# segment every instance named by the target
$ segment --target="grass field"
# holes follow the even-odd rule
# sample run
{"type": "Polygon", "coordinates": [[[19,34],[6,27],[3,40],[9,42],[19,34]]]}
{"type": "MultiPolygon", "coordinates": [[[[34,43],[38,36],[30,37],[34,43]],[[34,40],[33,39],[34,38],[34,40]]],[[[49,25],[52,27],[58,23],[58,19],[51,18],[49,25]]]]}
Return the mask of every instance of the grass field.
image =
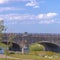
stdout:
{"type": "Polygon", "coordinates": [[[60,54],[55,53],[51,52],[41,52],[35,53],[37,52],[33,53],[35,52],[28,54],[7,54],[12,57],[13,57],[14,58],[12,59],[10,60],[60,60],[60,54]],[[18,59],[13,59],[16,58],[18,59]],[[44,57],[43,55],[44,53],[44,57]],[[39,53],[39,54],[38,55],[38,53],[39,53]]]}
{"type": "Polygon", "coordinates": [[[45,57],[34,55],[23,55],[15,54],[11,54],[13,55],[9,55],[15,58],[10,58],[8,59],[4,58],[0,58],[0,60],[60,60],[60,57],[55,57],[49,56],[51,57],[45,57]],[[16,58],[18,59],[15,59],[16,58]]]}

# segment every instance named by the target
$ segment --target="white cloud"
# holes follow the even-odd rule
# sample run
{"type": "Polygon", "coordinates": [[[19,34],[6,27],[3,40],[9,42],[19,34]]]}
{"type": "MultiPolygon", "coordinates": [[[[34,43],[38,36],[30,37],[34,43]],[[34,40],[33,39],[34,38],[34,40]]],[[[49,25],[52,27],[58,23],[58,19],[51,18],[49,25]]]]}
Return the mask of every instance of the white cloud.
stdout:
{"type": "Polygon", "coordinates": [[[3,4],[9,2],[13,2],[11,1],[15,2],[14,1],[18,2],[22,2],[20,1],[25,2],[30,1],[28,0],[0,0],[0,4],[3,4]]]}
{"type": "Polygon", "coordinates": [[[24,14],[12,14],[0,15],[0,19],[4,19],[2,20],[13,22],[12,24],[19,24],[17,23],[24,24],[35,24],[33,23],[37,24],[35,23],[41,24],[45,24],[56,23],[54,18],[57,16],[57,13],[53,13],[49,14],[51,13],[47,13],[45,14],[40,14],[36,15],[24,14]],[[50,17],[50,15],[51,15],[51,16],[50,17]]]}
{"type": "Polygon", "coordinates": [[[47,13],[47,17],[51,17],[49,18],[56,16],[58,14],[56,13],[47,13]]]}
{"type": "Polygon", "coordinates": [[[54,20],[50,19],[52,20],[42,20],[38,23],[41,24],[47,24],[54,23],[56,21],[54,20]]]}
{"type": "Polygon", "coordinates": [[[37,18],[42,19],[47,19],[52,18],[58,15],[57,13],[48,13],[46,14],[39,14],[37,17],[37,18]]]}
{"type": "Polygon", "coordinates": [[[26,10],[24,8],[20,8],[14,7],[0,7],[0,12],[7,11],[11,11],[22,10],[26,10]]]}
{"type": "Polygon", "coordinates": [[[0,4],[6,3],[12,1],[24,1],[22,0],[0,0],[0,4]]]}
{"type": "Polygon", "coordinates": [[[23,2],[21,3],[25,2],[26,3],[25,6],[29,6],[35,8],[39,8],[39,4],[44,3],[44,1],[37,2],[39,1],[36,0],[0,0],[0,4],[8,3],[13,2],[21,2],[19,3],[23,2]]]}
{"type": "Polygon", "coordinates": [[[10,20],[21,20],[19,21],[23,20],[22,21],[29,19],[27,20],[33,20],[34,19],[34,15],[24,14],[8,14],[10,15],[5,15],[6,17],[5,18],[8,16],[10,20]]]}
{"type": "Polygon", "coordinates": [[[26,2],[26,6],[30,6],[36,8],[40,7],[39,6],[39,3],[35,0],[30,0],[27,4],[26,2]]]}
{"type": "Polygon", "coordinates": [[[8,2],[10,0],[0,0],[0,4],[2,4],[8,2]]]}
{"type": "Polygon", "coordinates": [[[44,14],[40,14],[36,17],[40,19],[44,18],[44,14]]]}
{"type": "Polygon", "coordinates": [[[56,13],[48,13],[44,14],[39,14],[37,15],[37,19],[38,19],[40,24],[45,23],[45,24],[56,23],[54,19],[58,14],[56,13]]]}

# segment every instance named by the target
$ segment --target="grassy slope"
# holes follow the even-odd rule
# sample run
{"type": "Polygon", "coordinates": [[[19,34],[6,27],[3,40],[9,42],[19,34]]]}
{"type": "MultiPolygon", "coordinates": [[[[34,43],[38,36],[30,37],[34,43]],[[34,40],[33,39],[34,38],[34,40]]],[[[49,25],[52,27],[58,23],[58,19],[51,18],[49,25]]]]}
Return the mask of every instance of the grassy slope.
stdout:
{"type": "MultiPolygon", "coordinates": [[[[51,55],[52,53],[47,53],[45,52],[47,54],[47,57],[44,57],[39,55],[35,55],[35,54],[26,54],[24,55],[24,54],[9,54],[9,56],[15,57],[15,58],[20,58],[19,60],[24,60],[25,59],[25,60],[29,60],[30,59],[30,60],[60,60],[60,56],[58,56],[58,54],[55,53],[53,53],[54,54],[54,56],[53,55],[51,55]],[[57,55],[55,56],[55,55],[57,55]],[[50,54],[50,55],[49,54],[50,54]],[[49,56],[48,56],[49,55],[49,56]]],[[[43,54],[44,52],[41,52],[41,53],[39,52],[39,54],[43,54]]],[[[60,55],[60,54],[59,54],[60,55]]]]}

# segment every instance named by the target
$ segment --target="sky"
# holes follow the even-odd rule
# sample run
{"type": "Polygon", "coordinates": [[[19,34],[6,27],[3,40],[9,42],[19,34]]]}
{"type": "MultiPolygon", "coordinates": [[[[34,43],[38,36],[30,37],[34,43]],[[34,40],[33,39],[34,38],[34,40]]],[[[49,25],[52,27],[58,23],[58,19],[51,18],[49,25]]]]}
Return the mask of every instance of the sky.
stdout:
{"type": "Polygon", "coordinates": [[[4,20],[4,24],[7,29],[7,30],[3,32],[9,33],[11,32],[14,33],[22,33],[26,32],[31,33],[60,33],[60,0],[0,0],[0,20],[4,20]]]}

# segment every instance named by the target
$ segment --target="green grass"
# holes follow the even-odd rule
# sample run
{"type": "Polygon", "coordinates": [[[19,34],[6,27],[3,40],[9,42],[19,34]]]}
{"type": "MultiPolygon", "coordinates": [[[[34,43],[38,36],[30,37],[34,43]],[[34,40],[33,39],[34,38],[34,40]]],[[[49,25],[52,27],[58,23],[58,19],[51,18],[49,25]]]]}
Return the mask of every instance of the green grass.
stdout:
{"type": "Polygon", "coordinates": [[[25,60],[23,59],[27,60],[31,59],[32,60],[60,60],[59,56],[58,58],[54,57],[53,58],[49,57],[43,57],[35,55],[10,55],[14,57],[20,58],[20,60],[25,60]]]}
{"type": "Polygon", "coordinates": [[[15,59],[10,59],[4,58],[0,58],[0,60],[17,60],[15,59]]]}
{"type": "Polygon", "coordinates": [[[5,44],[0,42],[0,47],[6,48],[8,46],[5,44]]]}
{"type": "Polygon", "coordinates": [[[13,57],[13,58],[9,58],[9,59],[6,58],[0,58],[0,60],[60,60],[60,54],[57,53],[53,53],[53,52],[43,52],[42,50],[41,52],[37,52],[37,54],[35,54],[36,52],[35,53],[34,52],[32,53],[32,52],[28,54],[17,54],[16,52],[15,54],[9,54],[7,56],[13,57]],[[41,55],[39,55],[39,54],[44,54],[45,56],[41,56],[41,55]],[[15,59],[15,58],[18,58],[18,59],[15,59]],[[38,54],[38,53],[40,53],[38,54]]]}
{"type": "Polygon", "coordinates": [[[19,60],[25,60],[23,59],[28,60],[30,60],[28,59],[33,60],[60,60],[60,55],[59,57],[60,54],[55,53],[51,52],[39,52],[39,54],[46,54],[46,56],[41,56],[37,54],[10,54],[8,55],[16,58],[19,58],[19,60]],[[50,55],[49,56],[49,54],[50,54],[50,55]]]}

